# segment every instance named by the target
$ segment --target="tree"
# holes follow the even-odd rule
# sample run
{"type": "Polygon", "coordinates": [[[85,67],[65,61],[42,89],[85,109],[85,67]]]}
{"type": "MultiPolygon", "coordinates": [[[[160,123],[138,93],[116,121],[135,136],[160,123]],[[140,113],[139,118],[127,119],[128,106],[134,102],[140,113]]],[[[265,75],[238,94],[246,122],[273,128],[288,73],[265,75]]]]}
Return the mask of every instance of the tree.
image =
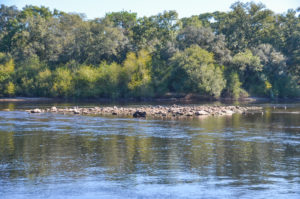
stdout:
{"type": "Polygon", "coordinates": [[[300,16],[299,12],[297,18],[297,11],[291,9],[285,14],[287,15],[281,15],[278,20],[279,22],[278,26],[276,27],[279,32],[280,33],[276,33],[279,35],[277,39],[278,43],[280,43],[280,48],[284,54],[285,55],[287,56],[287,63],[288,71],[289,71],[291,75],[295,75],[295,78],[296,76],[299,82],[300,80],[300,52],[299,48],[300,44],[300,16]]]}
{"type": "Polygon", "coordinates": [[[3,53],[0,53],[0,96],[13,96],[15,93],[15,88],[12,77],[14,73],[14,67],[15,69],[14,61],[13,59],[3,53]]]}
{"type": "Polygon", "coordinates": [[[222,35],[215,35],[210,28],[192,26],[188,26],[181,30],[180,32],[177,36],[177,39],[179,43],[180,49],[184,49],[191,46],[192,45],[196,44],[202,48],[211,52],[213,52],[218,63],[221,64],[228,63],[231,59],[230,51],[226,48],[225,37],[222,35]]]}
{"type": "Polygon", "coordinates": [[[48,67],[43,62],[42,64],[37,56],[33,56],[28,58],[21,61],[20,60],[16,66],[15,77],[16,78],[14,78],[17,85],[16,86],[16,91],[18,95],[25,96],[30,96],[30,97],[34,96],[38,96],[37,91],[37,81],[38,73],[48,67]]]}
{"type": "Polygon", "coordinates": [[[253,55],[251,51],[248,49],[243,52],[241,52],[233,56],[231,69],[228,69],[232,71],[238,72],[239,76],[240,77],[243,84],[243,87],[252,94],[257,94],[264,93],[265,78],[262,72],[263,68],[263,66],[260,61],[259,57],[253,55]]]}
{"type": "Polygon", "coordinates": [[[59,56],[59,62],[64,64],[69,62],[74,61],[81,64],[85,62],[88,56],[87,47],[90,43],[90,24],[84,21],[84,16],[77,14],[67,14],[63,13],[59,18],[59,29],[61,32],[62,44],[61,42],[62,48],[62,52],[59,56]]]}
{"type": "Polygon", "coordinates": [[[16,19],[19,13],[19,11],[15,6],[11,6],[9,7],[2,4],[0,8],[0,52],[6,52],[6,53],[10,52],[11,48],[11,39],[13,34],[15,33],[17,25],[17,21],[16,19]]]}
{"type": "Polygon", "coordinates": [[[172,59],[172,64],[174,68],[171,77],[172,87],[177,91],[181,91],[198,93],[204,95],[209,95],[215,97],[219,97],[222,91],[225,86],[226,82],[223,77],[223,73],[220,67],[216,65],[212,54],[196,45],[192,45],[192,46],[186,49],[182,52],[177,53],[172,59]]]}
{"type": "Polygon", "coordinates": [[[110,61],[117,61],[115,62],[122,61],[122,55],[120,58],[119,56],[125,48],[128,42],[128,38],[124,35],[121,29],[112,26],[111,22],[107,21],[103,21],[94,21],[90,22],[90,38],[87,44],[86,49],[87,57],[86,62],[90,64],[98,64],[105,60],[110,61]]]}
{"type": "Polygon", "coordinates": [[[262,44],[252,50],[255,55],[259,57],[263,66],[263,70],[265,85],[265,94],[273,98],[274,97],[285,97],[294,93],[299,93],[299,88],[297,88],[296,83],[297,82],[296,78],[291,75],[288,70],[286,63],[286,57],[282,54],[274,49],[270,44],[262,44]]]}
{"type": "Polygon", "coordinates": [[[238,73],[234,72],[232,72],[229,75],[228,79],[227,77],[227,96],[228,96],[234,99],[237,99],[241,97],[244,97],[248,96],[247,92],[243,89],[241,88],[242,84],[239,79],[238,73]]]}
{"type": "Polygon", "coordinates": [[[59,97],[68,98],[74,96],[74,83],[71,71],[65,68],[60,67],[55,70],[53,76],[53,86],[51,90],[53,96],[55,97],[59,97]]]}
{"type": "Polygon", "coordinates": [[[198,93],[208,96],[218,97],[221,93],[234,98],[246,95],[246,91],[255,96],[286,97],[294,97],[299,96],[300,70],[300,46],[299,8],[295,10],[291,9],[283,14],[277,14],[265,8],[263,4],[235,2],[229,12],[212,12],[179,19],[176,11],[165,11],[149,17],[137,17],[137,14],[125,11],[108,13],[102,18],[88,20],[84,14],[69,14],[42,6],[25,6],[21,11],[13,6],[0,5],[0,91],[2,96],[44,96],[67,97],[108,97],[112,98],[129,97],[161,96],[167,92],[198,93]]]}
{"type": "Polygon", "coordinates": [[[83,98],[92,97],[97,97],[98,95],[97,85],[96,83],[99,77],[99,70],[91,66],[87,66],[83,65],[82,67],[81,65],[78,71],[76,71],[74,79],[75,92],[75,96],[83,98]]]}
{"type": "Polygon", "coordinates": [[[126,77],[124,71],[120,65],[115,63],[110,64],[110,65],[105,62],[104,62],[100,64],[99,71],[100,75],[98,80],[97,81],[96,86],[99,91],[101,97],[109,97],[114,99],[126,96],[126,93],[128,96],[128,90],[127,86],[128,82],[126,81],[126,77]]]}
{"type": "Polygon", "coordinates": [[[150,53],[157,49],[160,50],[167,42],[174,41],[176,37],[176,34],[180,26],[180,23],[178,19],[178,13],[175,11],[166,11],[154,16],[148,17],[138,18],[137,25],[132,28],[133,32],[133,45],[136,46],[136,51],[143,49],[147,49],[150,53]]]}
{"type": "Polygon", "coordinates": [[[186,18],[182,18],[180,21],[182,25],[182,28],[190,27],[194,27],[199,28],[203,27],[203,22],[198,18],[200,17],[193,15],[195,16],[188,17],[186,18]]]}
{"type": "Polygon", "coordinates": [[[36,16],[26,15],[26,18],[20,18],[20,23],[22,24],[18,31],[13,35],[12,40],[12,52],[16,59],[18,61],[26,59],[29,57],[38,56],[41,61],[56,62],[58,61],[59,56],[62,52],[62,47],[63,39],[64,38],[60,37],[59,22],[56,18],[44,18],[38,15],[36,16]]]}
{"type": "Polygon", "coordinates": [[[37,96],[48,97],[48,96],[52,96],[51,90],[53,86],[53,79],[52,72],[47,68],[41,71],[37,74],[36,82],[37,96]]]}
{"type": "Polygon", "coordinates": [[[150,96],[152,95],[151,80],[150,72],[151,70],[151,57],[148,51],[144,50],[140,50],[137,55],[134,53],[129,53],[127,56],[123,66],[126,76],[128,84],[128,88],[131,95],[135,97],[145,97],[150,96]]]}
{"type": "Polygon", "coordinates": [[[133,13],[125,11],[120,11],[122,12],[117,12],[107,13],[105,17],[106,19],[107,17],[109,21],[113,22],[114,27],[122,28],[123,29],[129,34],[130,29],[136,25],[137,21],[137,13],[133,13]]]}
{"type": "Polygon", "coordinates": [[[217,22],[218,28],[221,33],[225,35],[229,49],[235,53],[239,52],[244,51],[249,48],[259,45],[261,41],[268,42],[264,40],[269,37],[273,29],[273,25],[276,20],[272,11],[265,9],[265,6],[262,4],[248,3],[236,2],[231,6],[232,10],[231,12],[224,16],[217,22]]]}

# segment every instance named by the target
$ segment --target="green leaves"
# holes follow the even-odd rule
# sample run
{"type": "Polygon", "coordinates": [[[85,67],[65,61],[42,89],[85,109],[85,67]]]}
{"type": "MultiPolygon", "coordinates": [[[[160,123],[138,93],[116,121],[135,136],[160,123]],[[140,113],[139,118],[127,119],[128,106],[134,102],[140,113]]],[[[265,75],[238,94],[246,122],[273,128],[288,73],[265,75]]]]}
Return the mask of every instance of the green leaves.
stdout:
{"type": "Polygon", "coordinates": [[[233,72],[231,73],[230,73],[227,79],[227,96],[228,96],[234,99],[237,99],[241,97],[247,97],[248,95],[246,91],[245,90],[241,88],[242,84],[239,79],[238,73],[234,72],[233,72]]]}
{"type": "Polygon", "coordinates": [[[185,49],[185,51],[177,53],[172,59],[172,64],[174,67],[173,73],[171,77],[174,87],[172,88],[178,91],[193,92],[203,95],[208,95],[216,97],[219,97],[225,85],[225,81],[223,77],[223,73],[221,69],[215,64],[215,60],[213,58],[213,54],[203,49],[196,45],[194,45],[189,48],[185,49]],[[177,83],[180,82],[180,84],[177,83]]]}
{"type": "Polygon", "coordinates": [[[0,96],[13,96],[15,93],[15,87],[12,81],[13,81],[13,76],[15,67],[14,62],[14,60],[10,58],[6,55],[2,53],[0,53],[0,96]]]}
{"type": "Polygon", "coordinates": [[[58,97],[68,98],[69,97],[74,96],[74,83],[72,75],[70,70],[65,68],[58,68],[54,71],[53,76],[53,86],[51,90],[53,96],[58,97]]]}
{"type": "Polygon", "coordinates": [[[150,73],[151,67],[151,57],[148,51],[144,50],[140,50],[137,56],[133,53],[129,53],[124,63],[124,71],[127,77],[128,84],[128,88],[132,95],[136,97],[138,97],[151,96],[152,94],[151,85],[150,87],[151,79],[150,73]]]}
{"type": "Polygon", "coordinates": [[[241,71],[245,71],[245,70],[257,72],[258,71],[262,71],[263,66],[260,62],[260,61],[259,57],[253,55],[251,51],[247,49],[245,52],[241,52],[237,54],[233,57],[232,62],[237,69],[241,71]]]}
{"type": "Polygon", "coordinates": [[[137,17],[137,14],[126,11],[107,13],[105,17],[92,20],[87,20],[83,14],[69,14],[41,6],[25,6],[21,11],[13,6],[9,7],[4,5],[0,6],[0,54],[0,89],[0,96],[7,96],[18,95],[23,96],[44,96],[89,98],[104,97],[116,98],[123,97],[143,97],[162,96],[168,92],[193,93],[216,97],[223,95],[235,98],[246,96],[248,91],[251,95],[276,97],[297,96],[299,92],[300,70],[300,39],[299,10],[289,10],[283,14],[276,14],[261,4],[236,2],[231,7],[231,11],[207,13],[179,19],[176,11],[167,11],[148,17],[137,17]]]}

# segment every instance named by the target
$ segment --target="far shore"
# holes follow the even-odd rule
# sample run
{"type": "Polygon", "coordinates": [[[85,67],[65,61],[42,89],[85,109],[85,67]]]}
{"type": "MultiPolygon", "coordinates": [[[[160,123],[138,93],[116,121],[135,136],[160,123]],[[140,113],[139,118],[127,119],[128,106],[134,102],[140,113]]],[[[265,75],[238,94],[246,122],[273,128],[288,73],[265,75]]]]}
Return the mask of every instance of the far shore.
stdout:
{"type": "Polygon", "coordinates": [[[12,98],[0,98],[0,102],[28,102],[43,101],[54,101],[58,100],[54,98],[50,98],[36,97],[16,97],[12,98]]]}
{"type": "Polygon", "coordinates": [[[18,97],[4,98],[0,98],[0,102],[43,102],[74,101],[93,102],[97,101],[102,102],[198,102],[205,102],[209,101],[214,102],[214,101],[227,102],[237,102],[235,101],[242,102],[264,102],[283,101],[296,102],[300,101],[300,98],[293,98],[283,99],[281,98],[275,99],[259,97],[253,97],[241,98],[236,100],[231,98],[217,98],[219,99],[200,97],[191,97],[187,96],[181,97],[170,97],[166,96],[168,97],[145,98],[120,98],[116,99],[106,98],[71,98],[67,99],[61,98],[57,98],[35,97],[18,97]]]}

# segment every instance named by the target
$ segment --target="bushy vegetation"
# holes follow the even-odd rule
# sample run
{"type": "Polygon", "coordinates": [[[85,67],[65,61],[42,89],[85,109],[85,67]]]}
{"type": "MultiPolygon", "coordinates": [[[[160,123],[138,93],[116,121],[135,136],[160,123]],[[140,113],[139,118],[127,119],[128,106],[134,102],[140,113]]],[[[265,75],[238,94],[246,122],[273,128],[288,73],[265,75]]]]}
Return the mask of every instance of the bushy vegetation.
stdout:
{"type": "Polygon", "coordinates": [[[186,18],[179,19],[176,11],[166,11],[157,15],[138,18],[137,14],[125,11],[109,13],[102,18],[87,20],[80,14],[69,14],[56,10],[52,11],[45,7],[27,6],[20,10],[13,6],[9,7],[4,5],[0,6],[0,97],[13,96],[57,97],[64,98],[126,98],[155,97],[162,96],[169,92],[186,94],[193,93],[202,96],[218,98],[222,96],[236,99],[250,95],[274,98],[300,97],[300,19],[299,10],[289,10],[283,14],[277,14],[266,8],[261,4],[237,2],[232,5],[230,12],[222,12],[206,13],[186,18]]]}

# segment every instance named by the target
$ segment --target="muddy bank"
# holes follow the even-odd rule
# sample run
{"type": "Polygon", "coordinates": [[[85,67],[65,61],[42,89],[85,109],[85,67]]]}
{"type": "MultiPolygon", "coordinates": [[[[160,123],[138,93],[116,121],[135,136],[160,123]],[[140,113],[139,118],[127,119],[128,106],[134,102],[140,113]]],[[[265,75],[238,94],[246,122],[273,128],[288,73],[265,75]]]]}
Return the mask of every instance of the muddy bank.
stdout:
{"type": "Polygon", "coordinates": [[[104,107],[82,108],[78,107],[68,108],[61,108],[53,107],[45,109],[36,109],[26,110],[27,112],[32,113],[41,113],[48,112],[52,113],[69,114],[94,115],[110,115],[121,116],[144,117],[190,117],[207,116],[211,115],[215,116],[230,115],[237,113],[240,114],[244,114],[251,111],[258,111],[262,109],[262,107],[258,107],[226,106],[195,106],[183,105],[161,106],[156,106],[146,105],[148,106],[132,107],[119,107],[115,106],[111,107],[104,107]]]}

